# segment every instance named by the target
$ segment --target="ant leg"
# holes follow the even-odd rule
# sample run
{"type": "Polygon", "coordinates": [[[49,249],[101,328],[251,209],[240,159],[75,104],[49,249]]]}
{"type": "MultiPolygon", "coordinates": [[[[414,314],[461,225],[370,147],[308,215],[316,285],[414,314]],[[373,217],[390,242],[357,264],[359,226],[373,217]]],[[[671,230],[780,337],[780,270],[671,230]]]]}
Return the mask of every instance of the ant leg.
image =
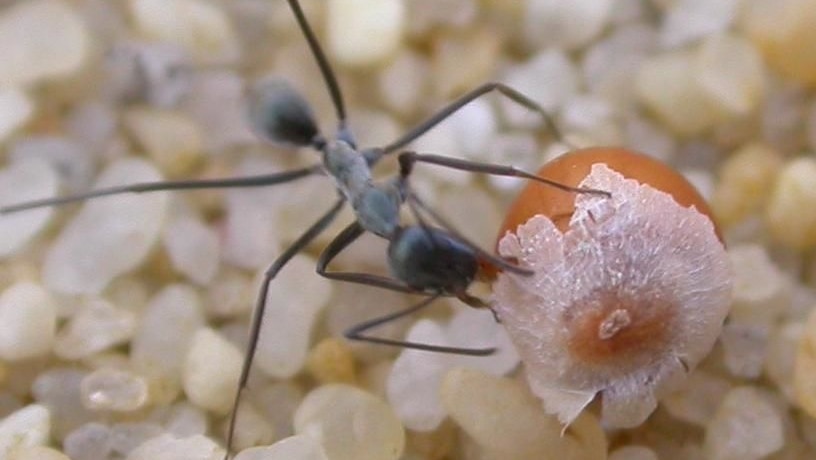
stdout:
{"type": "Polygon", "coordinates": [[[345,272],[331,272],[327,271],[328,264],[341,252],[364,233],[363,227],[356,221],[343,230],[323,251],[319,257],[316,271],[320,275],[330,279],[373,286],[393,291],[415,294],[423,292],[419,291],[393,279],[387,277],[363,273],[345,272]]]}
{"type": "Polygon", "coordinates": [[[141,193],[159,191],[184,190],[212,188],[255,187],[275,185],[293,181],[304,177],[322,172],[321,164],[308,167],[279,173],[234,178],[149,182],[109,187],[74,195],[36,200],[0,207],[0,215],[13,213],[42,207],[57,206],[107,196],[130,193],[141,193]]]}
{"type": "Polygon", "coordinates": [[[266,299],[270,284],[283,267],[299,252],[304,248],[330,224],[338,214],[346,201],[341,199],[315,223],[310,227],[272,263],[265,273],[261,285],[256,301],[250,325],[249,339],[236,393],[232,412],[230,418],[226,442],[226,452],[225,460],[227,460],[231,449],[237,417],[237,410],[239,402],[248,380],[249,374],[256,350],[266,305],[266,299]]]}
{"type": "Polygon", "coordinates": [[[582,193],[602,195],[608,198],[612,195],[606,191],[589,188],[571,187],[513,167],[488,163],[477,162],[439,155],[431,154],[420,154],[416,152],[410,151],[399,154],[400,174],[403,178],[410,175],[416,162],[422,162],[470,172],[481,173],[502,176],[523,178],[537,182],[571,193],[582,193]]]}
{"type": "Polygon", "coordinates": [[[474,100],[490,92],[495,91],[515,102],[541,115],[547,126],[557,141],[563,142],[564,140],[551,115],[537,103],[520,92],[500,82],[488,82],[465,94],[442,109],[423,122],[413,128],[395,141],[381,148],[382,155],[391,153],[406,146],[463,107],[474,100]]]}
{"type": "Polygon", "coordinates": [[[412,314],[426,307],[440,297],[439,295],[433,295],[410,307],[390,314],[363,322],[347,330],[344,334],[347,339],[382,345],[413,349],[432,352],[454,354],[470,356],[486,356],[495,352],[496,348],[471,348],[453,347],[420,343],[407,341],[394,340],[368,335],[364,335],[364,332],[379,326],[412,314]]]}

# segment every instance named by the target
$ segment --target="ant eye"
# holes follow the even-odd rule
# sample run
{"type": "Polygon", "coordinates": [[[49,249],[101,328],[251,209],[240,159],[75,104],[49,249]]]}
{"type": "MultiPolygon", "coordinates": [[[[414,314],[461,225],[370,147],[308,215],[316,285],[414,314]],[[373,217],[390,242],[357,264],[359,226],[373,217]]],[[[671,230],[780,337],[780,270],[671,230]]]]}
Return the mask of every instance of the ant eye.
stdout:
{"type": "Polygon", "coordinates": [[[283,80],[277,79],[269,79],[259,83],[249,92],[249,117],[251,125],[259,136],[273,143],[298,146],[307,146],[312,144],[318,134],[318,130],[312,110],[304,98],[293,88],[283,80]]]}
{"type": "Polygon", "coordinates": [[[518,258],[521,266],[536,271],[532,277],[500,274],[494,285],[495,309],[520,352],[532,388],[550,412],[558,414],[561,421],[568,424],[597,396],[602,397],[604,423],[614,428],[640,425],[656,407],[656,397],[707,356],[719,334],[731,303],[732,277],[728,257],[703,199],[683,177],[654,159],[619,149],[589,149],[565,155],[544,167],[539,175],[571,185],[608,191],[611,195],[555,193],[531,183],[511,208],[498,246],[501,256],[518,258]]]}

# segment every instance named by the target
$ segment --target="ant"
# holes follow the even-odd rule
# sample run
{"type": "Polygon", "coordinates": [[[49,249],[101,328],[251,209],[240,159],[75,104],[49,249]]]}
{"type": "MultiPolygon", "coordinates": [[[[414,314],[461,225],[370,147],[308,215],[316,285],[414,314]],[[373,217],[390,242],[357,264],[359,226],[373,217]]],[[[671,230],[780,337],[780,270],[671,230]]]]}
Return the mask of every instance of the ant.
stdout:
{"type": "Polygon", "coordinates": [[[485,83],[446,106],[387,146],[359,149],[348,126],[344,102],[335,74],[297,0],[287,1],[315,59],[328,91],[338,120],[335,136],[327,139],[320,133],[310,106],[302,96],[282,80],[267,81],[256,87],[249,109],[250,120],[256,132],[267,141],[279,145],[311,148],[321,155],[320,162],[307,167],[273,174],[220,179],[149,182],[104,188],[69,196],[30,201],[0,208],[0,216],[36,208],[61,205],[117,194],[214,188],[273,186],[320,174],[329,176],[334,182],[338,197],[335,203],[288,247],[266,270],[255,302],[245,356],[230,418],[226,441],[226,459],[232,448],[239,402],[246,387],[258,342],[270,284],[289,261],[327,228],[347,203],[352,206],[356,219],[336,236],[319,255],[316,272],[326,278],[367,285],[404,293],[425,295],[425,299],[406,309],[359,324],[346,331],[345,336],[352,340],[437,352],[481,356],[493,353],[494,348],[461,348],[386,339],[366,334],[370,329],[421,310],[440,297],[455,297],[471,307],[491,309],[487,302],[468,293],[467,289],[476,278],[482,263],[514,274],[529,276],[532,272],[481,249],[463,236],[412,191],[409,178],[416,163],[425,163],[472,172],[528,179],[572,193],[589,193],[610,196],[606,191],[567,186],[512,167],[463,160],[437,155],[402,150],[410,143],[475,99],[494,91],[541,115],[549,129],[560,139],[555,123],[542,107],[516,90],[498,82],[485,83]],[[365,232],[372,233],[388,241],[387,261],[392,277],[361,273],[329,271],[328,266],[333,259],[365,232]],[[396,176],[382,182],[373,180],[372,170],[381,159],[397,152],[399,170],[396,176]],[[400,211],[406,203],[418,223],[401,225],[400,211]],[[440,227],[429,225],[427,218],[436,222],[440,227]]]}

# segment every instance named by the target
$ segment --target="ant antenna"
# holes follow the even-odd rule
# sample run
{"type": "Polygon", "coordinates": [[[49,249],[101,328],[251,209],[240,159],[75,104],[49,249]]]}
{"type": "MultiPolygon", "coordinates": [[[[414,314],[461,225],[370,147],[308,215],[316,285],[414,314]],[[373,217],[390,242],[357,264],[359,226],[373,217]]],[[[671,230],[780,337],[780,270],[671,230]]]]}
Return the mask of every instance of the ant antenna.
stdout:
{"type": "Polygon", "coordinates": [[[346,112],[341,92],[335,75],[324,53],[297,0],[287,0],[292,10],[301,30],[305,37],[314,56],[327,87],[335,109],[341,131],[345,131],[346,117],[346,112]]]}

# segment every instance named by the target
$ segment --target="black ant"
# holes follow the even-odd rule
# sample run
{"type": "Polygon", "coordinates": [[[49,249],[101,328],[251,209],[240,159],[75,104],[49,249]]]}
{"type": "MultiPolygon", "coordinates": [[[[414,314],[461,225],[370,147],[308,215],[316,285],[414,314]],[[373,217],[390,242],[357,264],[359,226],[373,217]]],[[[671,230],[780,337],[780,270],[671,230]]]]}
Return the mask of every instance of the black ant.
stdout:
{"type": "Polygon", "coordinates": [[[494,91],[541,115],[550,129],[558,136],[554,122],[542,107],[514,89],[498,82],[486,83],[457,99],[388,145],[373,148],[359,149],[346,123],[347,117],[342,95],[333,71],[297,0],[287,0],[316,61],[329,92],[338,120],[337,132],[333,138],[326,138],[320,133],[310,107],[303,97],[282,80],[269,81],[258,86],[250,103],[250,119],[258,134],[274,144],[312,148],[321,154],[320,162],[304,168],[278,173],[246,177],[206,180],[149,182],[99,189],[76,195],[38,200],[0,207],[0,215],[41,207],[54,206],[117,194],[190,189],[268,186],[291,182],[308,176],[321,174],[329,176],[334,182],[338,197],[333,206],[295,240],[266,270],[253,312],[248,343],[229,424],[226,443],[227,458],[232,447],[238,404],[247,383],[258,341],[270,283],[287,263],[326,229],[348,202],[357,217],[319,255],[316,272],[326,278],[374,286],[398,292],[425,295],[425,299],[409,308],[353,326],[345,334],[348,339],[436,352],[481,356],[493,353],[494,348],[459,348],[386,339],[365,334],[370,329],[421,310],[442,296],[452,296],[473,307],[490,308],[487,302],[468,293],[467,289],[476,278],[481,263],[486,263],[508,272],[528,276],[533,273],[483,250],[465,238],[413,192],[408,180],[416,163],[427,163],[472,172],[517,177],[539,182],[570,192],[609,195],[606,191],[571,187],[511,167],[468,161],[442,156],[400,150],[473,100],[494,91]],[[388,240],[387,261],[392,277],[360,273],[328,271],[328,266],[335,257],[366,231],[388,240]],[[373,180],[371,170],[382,158],[398,151],[399,171],[395,177],[381,182],[373,180]],[[401,225],[400,212],[403,204],[408,204],[418,223],[410,225],[401,225]],[[441,226],[430,226],[423,214],[441,226]]]}

